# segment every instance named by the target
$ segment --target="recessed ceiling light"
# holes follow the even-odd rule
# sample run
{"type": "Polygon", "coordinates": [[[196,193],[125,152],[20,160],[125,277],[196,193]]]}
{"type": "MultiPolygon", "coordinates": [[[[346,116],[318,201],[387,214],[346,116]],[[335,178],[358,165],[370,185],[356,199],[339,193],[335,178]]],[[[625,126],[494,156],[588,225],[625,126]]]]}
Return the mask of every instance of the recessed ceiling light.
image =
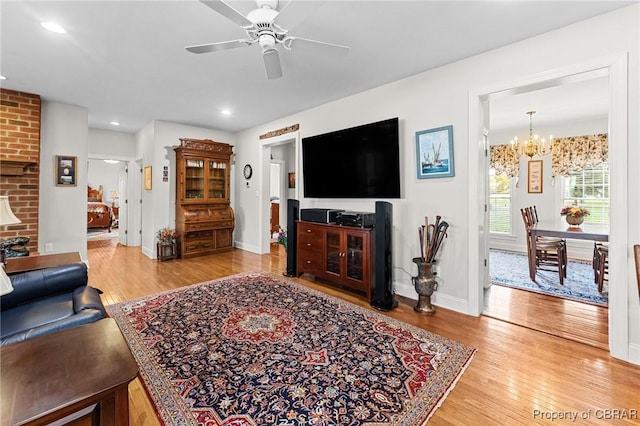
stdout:
{"type": "Polygon", "coordinates": [[[41,22],[41,26],[48,30],[53,32],[55,33],[62,34],[66,33],[66,30],[60,25],[54,22],[41,22]]]}
{"type": "Polygon", "coordinates": [[[5,76],[1,75],[0,76],[0,80],[6,80],[7,78],[5,76]]]}
{"type": "Polygon", "coordinates": [[[223,115],[231,115],[231,110],[227,109],[223,109],[219,112],[223,115]]]}
{"type": "Polygon", "coordinates": [[[119,126],[120,124],[119,122],[115,121],[110,121],[110,124],[114,126],[119,126]]]}

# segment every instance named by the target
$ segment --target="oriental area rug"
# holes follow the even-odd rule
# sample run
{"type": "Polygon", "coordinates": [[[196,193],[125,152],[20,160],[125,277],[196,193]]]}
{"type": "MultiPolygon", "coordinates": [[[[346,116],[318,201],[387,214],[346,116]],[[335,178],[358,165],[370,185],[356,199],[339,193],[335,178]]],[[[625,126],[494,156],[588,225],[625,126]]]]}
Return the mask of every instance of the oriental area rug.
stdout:
{"type": "Polygon", "coordinates": [[[227,277],[109,306],[107,310],[119,325],[140,367],[140,376],[162,423],[168,425],[423,425],[444,400],[473,357],[475,349],[314,290],[273,274],[250,273],[227,277]]]}
{"type": "Polygon", "coordinates": [[[558,273],[551,271],[538,271],[535,282],[531,281],[528,268],[528,259],[526,254],[491,249],[490,254],[490,276],[492,284],[530,291],[534,292],[604,307],[608,307],[608,285],[605,281],[602,294],[598,292],[597,285],[594,281],[594,271],[591,263],[580,261],[569,261],[567,265],[567,275],[562,286],[559,282],[558,273]]]}

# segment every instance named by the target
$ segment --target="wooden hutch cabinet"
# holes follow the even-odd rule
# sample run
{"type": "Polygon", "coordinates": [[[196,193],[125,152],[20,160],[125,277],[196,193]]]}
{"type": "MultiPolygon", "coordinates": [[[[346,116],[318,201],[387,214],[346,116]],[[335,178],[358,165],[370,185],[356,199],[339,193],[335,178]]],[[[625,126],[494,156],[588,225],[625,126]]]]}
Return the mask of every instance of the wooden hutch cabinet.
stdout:
{"type": "Polygon", "coordinates": [[[178,236],[178,244],[181,257],[186,258],[209,254],[233,248],[233,232],[235,224],[234,213],[230,205],[230,169],[233,147],[228,144],[207,140],[180,138],[181,145],[175,148],[176,156],[176,229],[178,236]]]}
{"type": "Polygon", "coordinates": [[[297,275],[306,273],[364,293],[371,301],[371,285],[374,263],[372,258],[373,230],[368,228],[347,227],[301,221],[297,221],[297,275]]]}

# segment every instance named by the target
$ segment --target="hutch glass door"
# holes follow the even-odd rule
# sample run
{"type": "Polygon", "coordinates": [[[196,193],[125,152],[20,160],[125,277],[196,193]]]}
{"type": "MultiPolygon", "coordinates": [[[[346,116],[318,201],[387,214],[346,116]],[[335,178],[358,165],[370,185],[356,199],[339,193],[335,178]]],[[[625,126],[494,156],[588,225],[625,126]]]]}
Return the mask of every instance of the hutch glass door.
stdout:
{"type": "Polygon", "coordinates": [[[208,196],[209,199],[217,199],[219,200],[226,199],[226,162],[209,160],[208,188],[209,193],[208,196]]]}
{"type": "Polygon", "coordinates": [[[204,199],[204,185],[205,181],[204,166],[204,161],[202,160],[187,159],[185,166],[185,192],[184,197],[188,200],[200,200],[204,199]]]}

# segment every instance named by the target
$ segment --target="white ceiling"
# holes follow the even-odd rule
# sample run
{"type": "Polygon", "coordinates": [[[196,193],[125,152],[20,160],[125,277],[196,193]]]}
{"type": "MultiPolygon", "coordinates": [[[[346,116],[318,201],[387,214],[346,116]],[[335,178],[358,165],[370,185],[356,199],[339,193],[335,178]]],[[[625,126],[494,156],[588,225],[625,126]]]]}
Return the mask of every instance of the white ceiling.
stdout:
{"type": "Polygon", "coordinates": [[[573,79],[558,82],[558,85],[522,93],[509,93],[504,96],[498,96],[494,99],[490,99],[490,127],[492,131],[510,131],[523,133],[525,137],[528,133],[529,120],[528,111],[536,111],[533,116],[534,130],[558,123],[564,123],[578,120],[583,121],[607,117],[609,110],[609,91],[608,76],[605,69],[576,75],[573,79]]]}
{"type": "MultiPolygon", "coordinates": [[[[276,21],[292,35],[351,46],[348,57],[335,57],[326,51],[301,48],[280,52],[284,77],[267,81],[258,45],[196,56],[186,51],[184,46],[243,38],[245,34],[238,26],[198,1],[12,1],[0,0],[0,73],[8,78],[0,82],[2,87],[41,95],[43,99],[81,106],[89,109],[89,127],[134,132],[153,119],[235,132],[536,35],[637,2],[633,1],[314,1],[294,0],[276,21]],[[55,34],[40,28],[39,21],[57,21],[67,29],[66,35],[55,34]],[[229,117],[219,113],[225,107],[233,112],[229,117]],[[122,125],[115,129],[107,123],[118,120],[122,125]]],[[[229,1],[230,5],[245,14],[255,7],[254,1],[229,1]]],[[[492,126],[508,125],[497,109],[492,109],[492,126]]],[[[522,123],[527,106],[507,105],[522,123]]],[[[586,104],[572,102],[573,110],[586,104]]]]}

